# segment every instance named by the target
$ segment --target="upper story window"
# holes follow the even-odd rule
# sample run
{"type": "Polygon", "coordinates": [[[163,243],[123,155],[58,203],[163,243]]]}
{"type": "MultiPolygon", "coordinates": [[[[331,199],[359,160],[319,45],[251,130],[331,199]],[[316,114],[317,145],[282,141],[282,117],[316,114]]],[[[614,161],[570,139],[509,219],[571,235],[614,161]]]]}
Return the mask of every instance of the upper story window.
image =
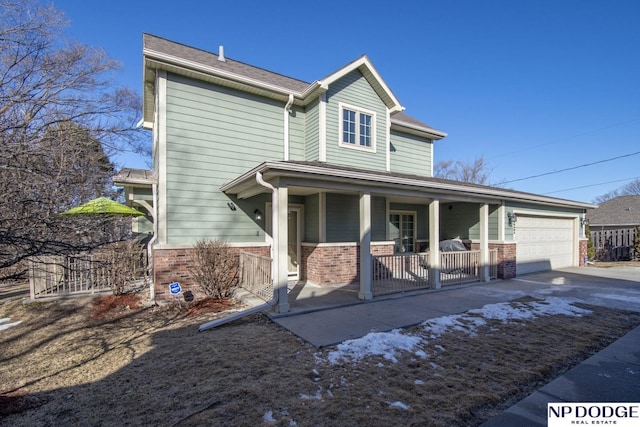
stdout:
{"type": "Polygon", "coordinates": [[[375,112],[352,106],[346,104],[340,103],[340,145],[347,147],[361,149],[369,151],[375,151],[375,112]]]}

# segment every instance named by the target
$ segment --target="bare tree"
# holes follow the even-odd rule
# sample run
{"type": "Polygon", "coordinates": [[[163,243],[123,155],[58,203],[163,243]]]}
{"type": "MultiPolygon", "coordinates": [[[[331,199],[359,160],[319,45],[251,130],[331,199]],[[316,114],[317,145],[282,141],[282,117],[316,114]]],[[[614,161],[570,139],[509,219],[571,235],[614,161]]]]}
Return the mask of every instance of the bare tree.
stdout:
{"type": "Polygon", "coordinates": [[[597,196],[593,201],[594,203],[599,204],[603,203],[606,201],[619,196],[640,195],[640,177],[626,184],[619,188],[604,194],[597,196]]]}
{"type": "Polygon", "coordinates": [[[460,161],[447,160],[438,162],[434,168],[434,174],[436,177],[464,182],[479,184],[484,185],[488,185],[491,171],[488,164],[482,155],[478,157],[475,157],[473,162],[467,163],[460,161]]]}
{"type": "Polygon", "coordinates": [[[128,149],[146,152],[144,140],[135,125],[140,109],[140,98],[130,89],[115,87],[110,78],[120,65],[102,51],[65,39],[63,33],[67,23],[62,13],[51,6],[43,6],[34,0],[0,0],[0,268],[11,266],[32,255],[65,253],[89,249],[120,238],[125,228],[113,226],[120,221],[110,218],[69,218],[58,215],[64,210],[112,191],[110,178],[115,170],[107,157],[115,150],[128,149]]]}

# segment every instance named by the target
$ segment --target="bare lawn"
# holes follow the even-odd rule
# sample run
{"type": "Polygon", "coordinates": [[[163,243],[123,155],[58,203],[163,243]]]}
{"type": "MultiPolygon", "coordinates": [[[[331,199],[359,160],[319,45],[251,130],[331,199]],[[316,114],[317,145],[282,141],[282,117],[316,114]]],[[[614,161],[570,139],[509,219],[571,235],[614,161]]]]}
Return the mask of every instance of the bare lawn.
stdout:
{"type": "MultiPolygon", "coordinates": [[[[478,327],[474,333],[449,332],[423,343],[418,357],[415,352],[397,352],[395,361],[376,356],[330,363],[328,356],[336,348],[316,349],[278,326],[260,314],[199,334],[197,325],[239,307],[228,301],[209,302],[190,307],[140,308],[136,297],[123,298],[81,299],[23,305],[19,300],[0,305],[0,416],[0,425],[17,426],[66,425],[264,425],[268,426],[349,425],[477,425],[490,418],[640,324],[640,314],[590,306],[591,314],[580,316],[553,315],[506,323],[495,320],[478,327]],[[21,322],[5,329],[1,326],[21,322]]],[[[405,332],[420,334],[419,326],[405,332]]]]}

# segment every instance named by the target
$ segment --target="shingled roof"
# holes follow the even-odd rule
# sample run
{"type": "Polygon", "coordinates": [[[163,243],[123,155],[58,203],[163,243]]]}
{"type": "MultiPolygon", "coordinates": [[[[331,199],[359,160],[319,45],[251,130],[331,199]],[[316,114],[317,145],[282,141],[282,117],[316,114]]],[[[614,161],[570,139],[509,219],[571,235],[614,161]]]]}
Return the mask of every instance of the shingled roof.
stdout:
{"type": "MultiPolygon", "coordinates": [[[[287,94],[292,94],[301,102],[307,102],[317,96],[320,91],[336,79],[342,77],[342,72],[359,69],[388,106],[392,106],[391,125],[405,132],[421,134],[432,139],[439,139],[446,136],[446,134],[402,112],[403,108],[364,54],[360,57],[334,72],[321,79],[310,83],[238,61],[227,57],[182,44],[149,34],[143,34],[143,50],[146,61],[154,67],[166,65],[168,70],[174,72],[182,72],[189,77],[217,79],[211,81],[222,84],[224,80],[235,82],[237,88],[264,95],[270,91],[277,94],[277,98],[286,100],[287,94]]],[[[153,80],[153,71],[145,76],[145,120],[152,120],[154,95],[147,89],[153,80]]]]}
{"type": "Polygon", "coordinates": [[[590,226],[611,226],[615,225],[624,226],[636,226],[640,225],[640,195],[631,195],[629,196],[619,196],[600,204],[598,208],[587,211],[587,216],[590,226]]]}

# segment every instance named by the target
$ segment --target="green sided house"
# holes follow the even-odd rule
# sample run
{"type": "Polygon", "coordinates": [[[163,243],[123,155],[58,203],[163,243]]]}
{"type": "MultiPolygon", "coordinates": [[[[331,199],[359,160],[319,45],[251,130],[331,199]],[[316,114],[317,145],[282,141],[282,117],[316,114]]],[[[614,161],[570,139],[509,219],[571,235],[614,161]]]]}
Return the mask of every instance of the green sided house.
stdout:
{"type": "Polygon", "coordinates": [[[144,34],[144,124],[153,134],[153,171],[122,170],[114,181],[125,188],[127,200],[146,208],[153,219],[152,249],[155,287],[165,288],[172,281],[189,282],[187,254],[194,242],[203,239],[223,239],[242,252],[273,259],[271,271],[279,312],[288,311],[287,283],[294,278],[322,286],[358,284],[358,298],[367,299],[380,294],[424,287],[438,288],[453,283],[513,277],[528,272],[581,265],[586,252],[584,213],[593,205],[510,190],[433,178],[434,147],[446,134],[404,113],[402,105],[365,55],[316,81],[305,82],[224,57],[223,47],[216,54],[144,34]]]}

